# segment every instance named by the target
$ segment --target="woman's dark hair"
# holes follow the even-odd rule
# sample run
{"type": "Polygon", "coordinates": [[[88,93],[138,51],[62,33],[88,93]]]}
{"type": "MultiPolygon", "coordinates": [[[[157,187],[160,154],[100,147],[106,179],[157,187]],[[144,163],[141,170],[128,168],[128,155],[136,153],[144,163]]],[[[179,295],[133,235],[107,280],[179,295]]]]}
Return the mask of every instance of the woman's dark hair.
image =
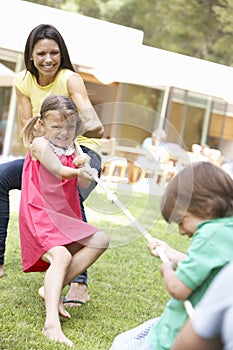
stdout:
{"type": "Polygon", "coordinates": [[[69,98],[65,96],[61,95],[48,95],[44,100],[41,106],[40,113],[32,118],[25,127],[23,135],[23,140],[26,147],[28,147],[34,138],[38,136],[41,136],[39,128],[35,128],[38,120],[45,120],[47,112],[52,111],[59,111],[59,112],[63,119],[68,119],[68,118],[77,115],[77,120],[75,134],[75,138],[79,134],[81,134],[83,130],[83,120],[78,111],[76,106],[73,101],[69,98]]]}
{"type": "Polygon", "coordinates": [[[61,56],[61,60],[60,69],[65,68],[75,71],[73,66],[71,62],[67,47],[63,38],[59,32],[54,26],[47,24],[40,24],[31,31],[27,39],[24,52],[24,60],[27,71],[36,76],[38,80],[38,72],[34,64],[33,60],[31,60],[33,50],[35,45],[39,40],[46,39],[54,40],[58,44],[60,51],[61,56]]]}
{"type": "Polygon", "coordinates": [[[164,218],[167,222],[174,222],[179,223],[187,211],[200,218],[209,219],[228,217],[233,216],[233,179],[221,168],[209,162],[197,162],[189,165],[182,170],[170,181],[162,198],[161,205],[161,211],[164,218]]]}

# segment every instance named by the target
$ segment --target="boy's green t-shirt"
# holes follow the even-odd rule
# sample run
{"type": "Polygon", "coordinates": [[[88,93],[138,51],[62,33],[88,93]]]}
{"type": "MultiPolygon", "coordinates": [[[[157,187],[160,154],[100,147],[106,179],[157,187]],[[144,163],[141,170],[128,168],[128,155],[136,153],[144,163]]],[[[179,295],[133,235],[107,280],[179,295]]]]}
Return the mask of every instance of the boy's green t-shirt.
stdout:
{"type": "MultiPolygon", "coordinates": [[[[218,272],[227,264],[233,260],[233,216],[231,217],[221,218],[203,222],[198,226],[197,230],[193,236],[191,244],[187,252],[187,258],[183,261],[179,263],[176,273],[178,278],[187,286],[194,291],[189,299],[194,307],[200,301],[212,281],[218,272]]],[[[187,314],[184,305],[183,301],[171,298],[167,304],[164,312],[157,323],[150,331],[147,338],[147,344],[154,350],[166,350],[170,349],[178,332],[184,324],[187,318],[187,314]]]]}

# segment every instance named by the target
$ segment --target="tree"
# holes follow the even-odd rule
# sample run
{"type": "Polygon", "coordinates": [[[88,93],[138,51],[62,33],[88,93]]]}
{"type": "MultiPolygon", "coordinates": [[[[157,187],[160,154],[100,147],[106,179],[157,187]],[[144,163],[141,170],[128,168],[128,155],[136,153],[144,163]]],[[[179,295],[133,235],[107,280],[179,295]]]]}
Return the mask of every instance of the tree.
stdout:
{"type": "Polygon", "coordinates": [[[233,64],[233,49],[230,41],[232,34],[233,14],[229,20],[229,12],[233,13],[233,0],[165,0],[147,0],[142,2],[139,0],[130,0],[116,12],[108,14],[104,19],[120,24],[140,29],[144,31],[144,43],[147,45],[195,57],[229,65],[233,64]],[[224,30],[225,23],[230,31],[224,30]]]}
{"type": "Polygon", "coordinates": [[[63,2],[64,4],[64,0],[27,0],[28,2],[37,3],[41,5],[57,8],[61,8],[62,4],[63,2]]]}
{"type": "Polygon", "coordinates": [[[141,30],[144,32],[144,44],[151,46],[215,62],[233,66],[233,42],[232,38],[233,30],[233,0],[142,0],[42,0],[32,1],[44,4],[96,18],[141,30]]]}

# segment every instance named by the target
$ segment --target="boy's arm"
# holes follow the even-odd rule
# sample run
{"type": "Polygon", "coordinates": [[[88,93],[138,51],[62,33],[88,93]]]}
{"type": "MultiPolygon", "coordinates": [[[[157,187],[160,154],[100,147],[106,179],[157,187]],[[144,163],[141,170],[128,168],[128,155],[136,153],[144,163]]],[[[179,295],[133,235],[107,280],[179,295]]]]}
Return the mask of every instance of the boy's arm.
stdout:
{"type": "Polygon", "coordinates": [[[163,276],[166,287],[171,296],[179,300],[185,300],[191,295],[192,291],[192,290],[185,285],[177,276],[175,271],[176,265],[175,266],[173,262],[169,262],[167,263],[163,263],[160,270],[163,276]]]}
{"type": "Polygon", "coordinates": [[[185,285],[177,276],[175,270],[178,263],[186,258],[187,255],[172,248],[165,242],[157,239],[153,239],[152,241],[148,243],[148,247],[152,255],[158,257],[158,254],[156,254],[156,247],[160,247],[169,260],[169,262],[162,264],[161,268],[161,272],[163,276],[166,287],[171,296],[177,299],[184,300],[188,298],[193,291],[185,285]]]}

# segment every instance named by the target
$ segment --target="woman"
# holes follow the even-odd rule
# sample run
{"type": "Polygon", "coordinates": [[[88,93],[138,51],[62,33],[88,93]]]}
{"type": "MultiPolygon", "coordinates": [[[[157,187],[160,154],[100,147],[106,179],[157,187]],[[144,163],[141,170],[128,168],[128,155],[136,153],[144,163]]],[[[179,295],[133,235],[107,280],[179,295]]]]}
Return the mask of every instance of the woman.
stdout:
{"type": "MultiPolygon", "coordinates": [[[[85,123],[83,135],[78,140],[83,149],[91,158],[91,166],[100,171],[101,168],[98,143],[93,139],[88,139],[87,137],[102,138],[104,129],[88,97],[86,89],[83,80],[75,71],[72,65],[66,45],[63,38],[56,28],[51,25],[41,24],[34,28],[29,35],[25,45],[24,60],[26,69],[18,73],[15,80],[16,93],[18,105],[18,119],[20,131],[21,132],[30,118],[39,113],[42,102],[46,96],[53,94],[60,94],[71,98],[77,107],[83,118],[85,123]]],[[[4,164],[0,164],[0,277],[4,276],[4,261],[5,245],[9,216],[9,191],[13,189],[21,189],[21,178],[24,159],[20,159],[4,164]]],[[[86,277],[85,273],[73,282],[64,302],[71,300],[75,303],[69,303],[70,306],[89,301],[90,298],[86,289],[86,277]]],[[[87,197],[91,190],[95,187],[96,183],[93,181],[91,185],[82,193],[81,202],[87,197]]],[[[82,219],[86,220],[84,210],[82,219]]]]}

